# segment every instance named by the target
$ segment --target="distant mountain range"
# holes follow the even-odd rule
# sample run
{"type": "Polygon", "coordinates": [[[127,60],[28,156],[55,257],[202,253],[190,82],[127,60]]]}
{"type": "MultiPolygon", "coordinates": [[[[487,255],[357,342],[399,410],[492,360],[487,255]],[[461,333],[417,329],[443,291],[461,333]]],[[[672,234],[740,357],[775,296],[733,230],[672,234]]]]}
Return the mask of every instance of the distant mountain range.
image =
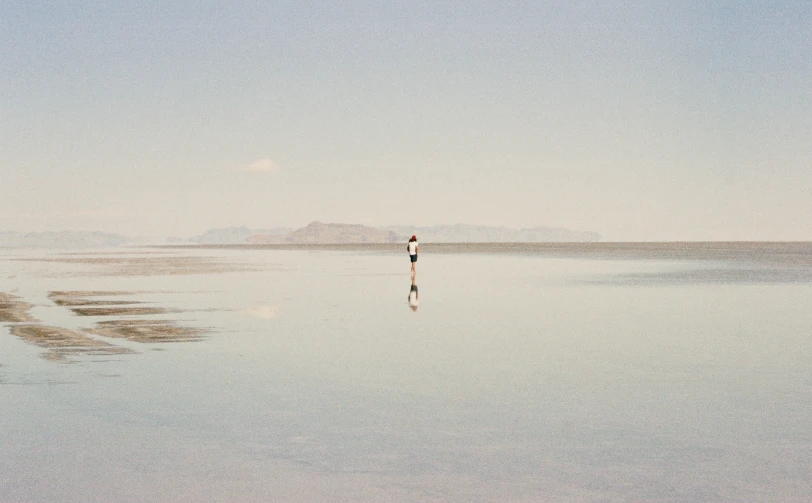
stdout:
{"type": "Polygon", "coordinates": [[[253,244],[323,244],[346,243],[390,243],[402,241],[402,237],[393,232],[356,224],[327,224],[315,221],[306,226],[285,235],[266,235],[260,234],[249,237],[248,241],[253,244]]]}
{"type": "Polygon", "coordinates": [[[399,226],[380,228],[349,224],[327,224],[319,222],[313,222],[307,226],[285,235],[253,235],[248,238],[248,242],[256,244],[306,244],[357,243],[386,243],[406,241],[412,235],[418,235],[418,241],[436,243],[477,242],[590,242],[600,240],[600,235],[594,232],[574,231],[562,228],[539,227],[520,229],[462,224],[425,227],[399,226]]]}
{"type": "Polygon", "coordinates": [[[32,233],[10,232],[0,232],[0,248],[91,248],[114,247],[130,242],[130,238],[118,234],[92,231],[67,231],[32,233]]]}
{"type": "MultiPolygon", "coordinates": [[[[599,241],[600,235],[594,232],[574,231],[562,228],[538,227],[519,229],[478,225],[441,225],[428,227],[406,226],[397,226],[378,228],[355,224],[325,223],[316,221],[298,229],[287,228],[253,229],[244,226],[211,229],[202,234],[187,239],[169,238],[165,242],[176,244],[188,243],[203,244],[321,244],[344,243],[389,243],[406,241],[414,233],[420,241],[426,243],[483,242],[580,242],[599,241]]],[[[126,244],[135,245],[144,243],[140,240],[113,233],[81,231],[60,231],[35,233],[0,232],[0,248],[89,248],[114,247],[126,244]]]]}
{"type": "Polygon", "coordinates": [[[558,227],[537,227],[517,229],[479,225],[459,224],[455,225],[442,225],[427,227],[403,226],[394,226],[384,228],[402,236],[417,235],[419,241],[437,243],[474,242],[592,242],[600,240],[600,234],[592,232],[575,231],[558,227]]]}

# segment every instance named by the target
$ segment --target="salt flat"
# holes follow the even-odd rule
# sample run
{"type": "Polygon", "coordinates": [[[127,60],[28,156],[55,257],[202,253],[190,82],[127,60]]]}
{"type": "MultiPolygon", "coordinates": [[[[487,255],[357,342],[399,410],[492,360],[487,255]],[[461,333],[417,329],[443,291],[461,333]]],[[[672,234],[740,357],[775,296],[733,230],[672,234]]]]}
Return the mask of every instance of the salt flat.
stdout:
{"type": "Polygon", "coordinates": [[[169,247],[68,253],[8,250],[0,254],[0,500],[19,501],[697,501],[804,501],[812,491],[812,338],[812,245],[807,243],[581,244],[422,245],[417,274],[421,302],[417,313],[408,308],[409,266],[403,245],[169,247]]]}

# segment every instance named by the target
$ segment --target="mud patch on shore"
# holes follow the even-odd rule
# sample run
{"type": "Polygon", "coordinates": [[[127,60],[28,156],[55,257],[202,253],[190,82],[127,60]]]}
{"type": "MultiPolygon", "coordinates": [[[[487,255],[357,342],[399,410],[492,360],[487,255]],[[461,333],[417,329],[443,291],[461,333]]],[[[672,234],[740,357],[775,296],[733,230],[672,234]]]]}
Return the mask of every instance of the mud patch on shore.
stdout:
{"type": "Polygon", "coordinates": [[[55,304],[65,307],[73,307],[80,306],[78,307],[91,306],[106,306],[125,305],[140,304],[143,302],[137,301],[113,300],[102,301],[100,300],[74,299],[52,299],[55,304]]]}
{"type": "Polygon", "coordinates": [[[33,322],[38,321],[28,313],[32,305],[21,300],[21,298],[10,294],[0,292],[0,322],[33,322]]]}
{"type": "MultiPolygon", "coordinates": [[[[168,320],[134,319],[123,318],[96,322],[95,328],[86,330],[87,333],[104,337],[143,343],[184,342],[198,341],[203,339],[204,330],[197,328],[179,325],[175,322],[168,320]]],[[[158,306],[133,305],[142,302],[123,300],[108,301],[102,300],[91,300],[90,297],[118,296],[132,295],[138,292],[114,291],[52,291],[48,295],[55,303],[68,307],[78,316],[144,316],[180,312],[179,310],[173,310],[158,306]]]]}
{"type": "Polygon", "coordinates": [[[90,300],[84,297],[76,297],[53,295],[57,292],[51,292],[48,296],[55,304],[64,307],[106,306],[127,305],[138,304],[143,303],[139,301],[119,300],[90,300]]]}
{"type": "Polygon", "coordinates": [[[75,307],[70,310],[80,316],[116,316],[151,315],[164,314],[178,311],[173,311],[159,307],[93,307],[89,308],[75,307]]]}
{"type": "Polygon", "coordinates": [[[47,352],[43,354],[43,358],[52,361],[66,363],[72,362],[71,356],[98,355],[117,355],[135,353],[130,349],[117,346],[89,337],[83,333],[59,327],[35,324],[14,325],[10,330],[11,334],[31,344],[47,349],[47,352]]]}
{"type": "Polygon", "coordinates": [[[56,299],[65,300],[88,301],[87,297],[118,296],[133,295],[139,292],[131,291],[89,291],[70,290],[66,291],[51,291],[47,296],[56,302],[56,299]]]}
{"type": "Polygon", "coordinates": [[[43,324],[29,315],[28,310],[33,306],[10,294],[0,293],[0,322],[23,322],[10,327],[10,333],[26,342],[47,349],[42,358],[53,362],[71,363],[81,356],[101,356],[138,353],[128,347],[121,347],[103,339],[120,339],[145,344],[179,342],[195,342],[203,339],[207,329],[185,326],[174,321],[164,319],[128,318],[132,316],[149,316],[182,311],[147,305],[143,302],[126,299],[105,299],[104,297],[127,296],[145,292],[123,291],[93,291],[66,290],[48,292],[48,298],[55,304],[69,309],[78,316],[96,316],[113,318],[96,322],[93,328],[74,330],[43,324]]]}
{"type": "Polygon", "coordinates": [[[136,293],[131,291],[52,291],[48,293],[48,298],[57,305],[65,307],[105,306],[114,306],[140,304],[143,303],[139,301],[123,300],[92,300],[87,297],[118,296],[132,295],[136,293]]]}
{"type": "Polygon", "coordinates": [[[117,296],[131,295],[136,292],[114,291],[50,291],[48,297],[57,305],[67,307],[78,316],[139,316],[163,314],[171,312],[177,312],[165,308],[152,306],[140,306],[144,302],[131,300],[92,300],[87,297],[117,296]]]}
{"type": "Polygon", "coordinates": [[[89,333],[110,338],[121,338],[136,342],[147,343],[182,342],[192,342],[202,340],[204,331],[200,329],[186,326],[179,326],[168,320],[112,320],[98,322],[95,329],[88,329],[89,333]]]}

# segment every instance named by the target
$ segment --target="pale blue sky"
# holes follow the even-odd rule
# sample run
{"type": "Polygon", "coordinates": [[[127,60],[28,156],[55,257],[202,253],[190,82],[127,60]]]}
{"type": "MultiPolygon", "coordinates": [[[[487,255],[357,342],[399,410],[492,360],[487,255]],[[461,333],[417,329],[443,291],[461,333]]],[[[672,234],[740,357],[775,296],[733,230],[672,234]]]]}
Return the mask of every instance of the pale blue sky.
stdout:
{"type": "Polygon", "coordinates": [[[605,240],[812,239],[812,1],[486,2],[112,2],[6,2],[0,5],[0,230],[90,229],[156,236],[188,236],[216,226],[299,226],[314,220],[373,224],[482,223],[515,227],[549,225],[601,232],[605,240]]]}

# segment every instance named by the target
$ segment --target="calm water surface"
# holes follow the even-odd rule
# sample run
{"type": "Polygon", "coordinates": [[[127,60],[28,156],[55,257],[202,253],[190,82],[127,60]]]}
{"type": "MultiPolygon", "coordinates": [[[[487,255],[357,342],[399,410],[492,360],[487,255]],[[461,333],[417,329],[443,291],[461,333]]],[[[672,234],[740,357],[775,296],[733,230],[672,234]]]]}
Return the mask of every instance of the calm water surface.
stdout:
{"type": "Polygon", "coordinates": [[[563,248],[541,253],[491,248],[425,250],[418,263],[419,310],[409,309],[409,265],[407,255],[386,249],[119,249],[106,254],[0,251],[0,289],[33,304],[30,313],[44,324],[82,332],[106,321],[137,318],[168,320],[205,331],[198,342],[150,343],[91,336],[133,351],[127,354],[73,355],[63,363],[42,358],[47,349],[12,335],[13,322],[0,323],[0,502],[74,501],[364,501],[743,502],[810,501],[812,475],[812,245],[801,245],[779,252],[754,243],[740,246],[733,255],[700,249],[686,255],[676,244],[631,253],[606,245],[599,254],[563,248]],[[49,299],[48,292],[68,290],[120,292],[104,298],[166,308],[167,313],[142,316],[80,316],[49,299]],[[170,262],[199,256],[199,269],[156,267],[153,258],[170,262]]]}

